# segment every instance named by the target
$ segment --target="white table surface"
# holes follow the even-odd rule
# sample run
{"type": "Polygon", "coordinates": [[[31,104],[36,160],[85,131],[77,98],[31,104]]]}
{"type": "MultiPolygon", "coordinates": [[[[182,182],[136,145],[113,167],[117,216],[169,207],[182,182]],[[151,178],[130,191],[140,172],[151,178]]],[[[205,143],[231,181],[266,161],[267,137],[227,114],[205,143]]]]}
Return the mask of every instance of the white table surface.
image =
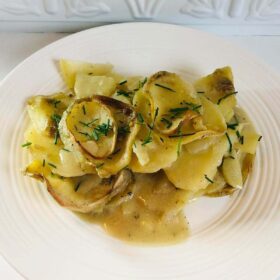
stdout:
{"type": "MultiPolygon", "coordinates": [[[[54,41],[68,35],[64,33],[0,33],[0,81],[19,63],[34,52],[54,41]]],[[[240,46],[249,50],[275,69],[280,72],[280,57],[279,53],[280,47],[280,36],[223,36],[227,39],[240,46]]],[[[17,273],[5,260],[0,254],[0,279],[7,280],[23,280],[24,278],[17,273]]]]}

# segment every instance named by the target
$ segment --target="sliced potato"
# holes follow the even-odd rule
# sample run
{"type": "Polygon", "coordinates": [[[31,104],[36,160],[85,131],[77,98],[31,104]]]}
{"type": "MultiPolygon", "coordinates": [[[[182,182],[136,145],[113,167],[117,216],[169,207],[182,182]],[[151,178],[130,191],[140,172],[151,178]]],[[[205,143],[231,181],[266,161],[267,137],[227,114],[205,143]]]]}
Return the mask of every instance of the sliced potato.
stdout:
{"type": "Polygon", "coordinates": [[[107,177],[115,174],[124,168],[128,166],[132,156],[132,147],[140,127],[137,121],[136,113],[132,107],[124,103],[109,97],[101,96],[94,97],[110,108],[118,126],[118,135],[116,144],[114,152],[108,157],[102,161],[102,164],[97,170],[98,175],[102,177],[107,177]]]}
{"type": "Polygon", "coordinates": [[[224,117],[219,109],[218,105],[215,104],[206,98],[202,96],[201,99],[202,104],[203,108],[202,119],[203,119],[203,123],[207,128],[207,129],[220,132],[224,132],[227,128],[226,123],[224,117]]]}
{"type": "Polygon", "coordinates": [[[209,180],[206,179],[208,178],[212,181],[217,171],[217,167],[221,164],[223,156],[227,152],[228,148],[228,142],[225,136],[221,136],[219,140],[214,144],[210,146],[207,150],[195,154],[189,152],[187,145],[183,145],[181,153],[177,160],[169,168],[165,168],[164,170],[168,178],[177,188],[184,189],[195,192],[205,188],[209,185],[209,180]]]}
{"type": "Polygon", "coordinates": [[[31,126],[30,127],[26,130],[25,137],[25,141],[32,143],[29,148],[30,151],[34,160],[38,160],[42,166],[49,166],[52,170],[52,172],[61,176],[68,177],[79,176],[83,175],[88,172],[91,173],[94,171],[82,170],[72,151],[65,150],[63,145],[60,141],[56,144],[54,143],[54,139],[46,134],[40,133],[31,126]],[[51,163],[52,167],[49,165],[51,163]]]}
{"type": "Polygon", "coordinates": [[[218,105],[224,117],[227,122],[232,118],[234,113],[233,109],[236,105],[235,89],[233,83],[233,77],[232,72],[230,67],[223,67],[225,68],[216,69],[213,73],[202,78],[195,82],[195,88],[197,92],[201,92],[205,96],[218,105]]]}
{"type": "Polygon", "coordinates": [[[101,76],[105,75],[111,71],[113,67],[111,64],[94,64],[86,62],[71,60],[62,59],[59,61],[60,65],[60,70],[63,78],[67,86],[71,89],[75,88],[74,87],[75,82],[77,73],[81,73],[88,74],[96,76],[101,76]]]}
{"type": "Polygon", "coordinates": [[[64,178],[52,174],[47,166],[43,167],[40,161],[33,161],[26,169],[26,174],[40,180],[45,181],[48,191],[59,204],[74,211],[85,213],[92,213],[101,212],[107,203],[115,196],[125,190],[132,181],[132,173],[128,170],[123,170],[117,175],[109,179],[102,179],[98,176],[93,174],[79,177],[64,178]]]}
{"type": "Polygon", "coordinates": [[[75,101],[67,111],[65,120],[67,128],[76,141],[92,158],[100,159],[107,157],[114,151],[116,143],[118,127],[110,109],[105,105],[93,98],[82,99],[75,101]]]}
{"type": "Polygon", "coordinates": [[[54,117],[57,116],[61,116],[66,109],[69,105],[72,100],[70,96],[63,93],[58,93],[48,96],[38,95],[40,96],[34,96],[28,99],[27,111],[35,129],[39,132],[45,132],[54,136],[54,132],[56,123],[55,124],[54,117]]]}
{"type": "Polygon", "coordinates": [[[111,96],[114,92],[116,88],[116,84],[115,80],[111,77],[101,76],[94,76],[82,73],[78,73],[76,76],[74,91],[76,95],[76,97],[80,99],[80,98],[91,97],[94,95],[100,95],[111,96]]]}
{"type": "Polygon", "coordinates": [[[234,157],[228,157],[223,160],[222,168],[222,172],[225,179],[228,184],[233,187],[239,189],[241,189],[243,185],[243,181],[240,163],[237,157],[236,156],[234,157]]]}
{"type": "Polygon", "coordinates": [[[149,78],[143,89],[145,92],[151,96],[152,100],[151,107],[152,105],[152,117],[154,117],[157,112],[157,116],[155,120],[155,126],[161,133],[168,134],[177,129],[179,125],[184,118],[185,113],[190,110],[193,110],[200,107],[199,101],[192,85],[182,80],[178,75],[164,71],[160,71],[149,78]]]}

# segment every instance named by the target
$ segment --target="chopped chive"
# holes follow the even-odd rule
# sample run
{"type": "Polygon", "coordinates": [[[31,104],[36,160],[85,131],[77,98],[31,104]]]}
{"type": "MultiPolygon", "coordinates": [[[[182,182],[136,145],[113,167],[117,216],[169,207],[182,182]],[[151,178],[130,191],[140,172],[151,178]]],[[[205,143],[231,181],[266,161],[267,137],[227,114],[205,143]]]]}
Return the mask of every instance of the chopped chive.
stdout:
{"type": "Polygon", "coordinates": [[[164,142],[164,140],[161,136],[160,138],[161,142],[164,142]]]}
{"type": "Polygon", "coordinates": [[[140,124],[143,124],[144,122],[144,121],[143,117],[141,113],[137,113],[137,119],[140,124]]]}
{"type": "Polygon", "coordinates": [[[204,175],[205,179],[211,183],[212,183],[213,185],[214,181],[210,179],[207,175],[204,175]]]}
{"type": "Polygon", "coordinates": [[[169,120],[165,118],[161,118],[161,122],[164,122],[166,124],[166,128],[170,128],[172,125],[172,121],[169,120]]]}
{"type": "Polygon", "coordinates": [[[48,162],[48,165],[54,168],[57,168],[57,166],[52,163],[48,162]]]}
{"type": "Polygon", "coordinates": [[[78,183],[75,187],[75,192],[77,192],[80,187],[80,186],[82,182],[81,180],[79,183],[78,181],[78,183]]]}
{"type": "Polygon", "coordinates": [[[165,86],[157,83],[155,83],[155,86],[159,87],[164,89],[175,93],[176,91],[171,88],[165,86]]]}
{"type": "Polygon", "coordinates": [[[229,133],[225,133],[226,136],[229,143],[229,151],[231,154],[232,150],[232,143],[230,138],[228,134],[229,133]]]}
{"type": "Polygon", "coordinates": [[[130,94],[132,93],[128,92],[127,92],[123,90],[118,90],[117,92],[117,96],[121,96],[120,95],[124,96],[128,98],[131,98],[131,95],[130,94]]]}
{"type": "Polygon", "coordinates": [[[21,147],[27,147],[33,144],[31,142],[27,142],[27,143],[21,145],[21,147]]]}
{"type": "Polygon", "coordinates": [[[204,94],[206,92],[202,91],[197,91],[198,94],[204,94]]]}
{"type": "Polygon", "coordinates": [[[58,141],[59,135],[59,131],[57,130],[55,131],[54,144],[56,145],[58,141]]]}
{"type": "Polygon", "coordinates": [[[261,135],[258,139],[259,142],[262,138],[262,137],[261,135]]]}
{"type": "Polygon", "coordinates": [[[190,107],[180,107],[178,108],[173,108],[168,111],[172,113],[184,112],[190,109],[188,108],[190,107]]]}
{"type": "Polygon", "coordinates": [[[141,145],[143,146],[152,142],[151,132],[150,134],[151,130],[150,130],[149,134],[147,136],[143,141],[141,145]]]}
{"type": "Polygon", "coordinates": [[[147,81],[147,77],[145,77],[143,81],[139,81],[138,88],[134,89],[134,91],[136,91],[142,88],[143,88],[143,87],[147,81]]]}
{"type": "Polygon", "coordinates": [[[244,136],[241,136],[240,139],[241,146],[242,145],[244,144],[244,136]]]}
{"type": "Polygon", "coordinates": [[[86,110],[85,105],[82,106],[83,114],[86,115],[86,110]]]}
{"type": "Polygon", "coordinates": [[[46,163],[45,159],[43,159],[42,166],[45,167],[45,161],[46,163]]]}
{"type": "Polygon", "coordinates": [[[126,126],[122,126],[118,128],[118,133],[122,134],[126,134],[130,133],[130,129],[129,125],[124,125],[126,126]]]}
{"type": "Polygon", "coordinates": [[[69,152],[71,151],[65,148],[63,148],[61,149],[67,152],[69,152]]]}
{"type": "Polygon", "coordinates": [[[125,80],[121,82],[120,81],[119,85],[123,85],[123,84],[127,83],[127,80],[125,80]]]}
{"type": "Polygon", "coordinates": [[[240,139],[241,136],[238,130],[236,132],[237,137],[240,139]]]}
{"type": "Polygon", "coordinates": [[[171,138],[175,138],[179,137],[190,136],[195,134],[195,132],[193,133],[178,134],[170,135],[167,137],[171,138]]]}
{"type": "Polygon", "coordinates": [[[59,100],[54,100],[53,103],[55,108],[57,108],[57,105],[62,102],[59,100]]]}
{"type": "Polygon", "coordinates": [[[230,124],[227,124],[227,128],[234,130],[236,129],[236,126],[238,126],[238,123],[234,123],[230,124]]]}
{"type": "Polygon", "coordinates": [[[236,159],[232,156],[229,156],[229,158],[234,159],[236,159]]]}
{"type": "Polygon", "coordinates": [[[239,92],[235,91],[237,92],[233,92],[226,95],[222,97],[218,100],[217,104],[220,104],[221,101],[229,97],[229,96],[237,94],[239,92]]]}
{"type": "Polygon", "coordinates": [[[93,139],[96,141],[100,140],[99,139],[99,134],[95,131],[97,130],[93,130],[92,135],[93,139]]]}
{"type": "Polygon", "coordinates": [[[97,169],[103,166],[104,164],[105,163],[101,163],[96,165],[96,169],[97,169]]]}

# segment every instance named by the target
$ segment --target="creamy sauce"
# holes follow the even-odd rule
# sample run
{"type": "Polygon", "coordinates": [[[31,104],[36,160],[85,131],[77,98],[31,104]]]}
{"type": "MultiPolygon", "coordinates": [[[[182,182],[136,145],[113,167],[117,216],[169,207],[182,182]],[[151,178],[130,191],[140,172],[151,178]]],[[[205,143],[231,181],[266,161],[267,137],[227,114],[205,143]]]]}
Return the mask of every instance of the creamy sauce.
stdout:
{"type": "Polygon", "coordinates": [[[135,174],[135,182],[133,186],[132,198],[115,207],[108,207],[102,214],[93,216],[85,215],[81,216],[87,220],[100,224],[110,235],[126,241],[140,243],[175,243],[183,240],[187,238],[189,231],[187,221],[182,209],[188,199],[188,194],[186,191],[177,189],[169,182],[163,172],[159,172],[154,174],[135,174]]]}

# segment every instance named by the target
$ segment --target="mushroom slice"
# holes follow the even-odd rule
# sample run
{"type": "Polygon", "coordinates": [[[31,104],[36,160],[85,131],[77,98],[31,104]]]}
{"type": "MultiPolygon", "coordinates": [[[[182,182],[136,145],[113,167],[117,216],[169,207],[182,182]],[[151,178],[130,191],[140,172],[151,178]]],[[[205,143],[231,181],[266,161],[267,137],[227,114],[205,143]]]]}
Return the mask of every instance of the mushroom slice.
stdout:
{"type": "Polygon", "coordinates": [[[41,162],[35,161],[26,168],[25,174],[45,182],[49,192],[60,205],[77,212],[86,213],[92,213],[101,212],[107,203],[114,197],[126,189],[132,181],[133,177],[132,172],[126,169],[119,172],[118,174],[107,179],[103,179],[94,174],[86,175],[78,177],[64,178],[60,176],[53,175],[48,167],[42,167],[41,162]]]}
{"type": "Polygon", "coordinates": [[[197,92],[200,92],[214,103],[218,105],[224,117],[227,122],[232,118],[234,114],[233,109],[236,105],[237,101],[235,95],[236,94],[233,82],[233,77],[232,72],[230,67],[226,67],[217,69],[211,74],[202,78],[195,82],[195,88],[197,92]]]}
{"type": "Polygon", "coordinates": [[[76,78],[77,73],[81,73],[88,74],[96,76],[102,76],[107,74],[110,73],[113,67],[111,64],[94,64],[80,61],[72,60],[61,59],[59,62],[60,66],[60,70],[63,78],[65,82],[69,89],[73,89],[75,84],[76,78]]]}
{"type": "Polygon", "coordinates": [[[61,138],[68,149],[79,146],[77,150],[82,154],[86,153],[94,159],[101,159],[107,157],[114,151],[117,137],[117,125],[110,109],[97,99],[93,98],[76,100],[64,113],[60,125],[61,138]]]}
{"type": "Polygon", "coordinates": [[[197,98],[197,95],[192,85],[182,80],[178,75],[164,71],[160,71],[155,74],[149,78],[143,89],[145,93],[146,93],[150,96],[152,100],[151,104],[152,108],[152,117],[154,117],[157,111],[157,117],[155,121],[155,128],[164,134],[169,134],[176,129],[184,118],[185,112],[189,110],[197,110],[201,107],[199,98],[197,98]]]}

